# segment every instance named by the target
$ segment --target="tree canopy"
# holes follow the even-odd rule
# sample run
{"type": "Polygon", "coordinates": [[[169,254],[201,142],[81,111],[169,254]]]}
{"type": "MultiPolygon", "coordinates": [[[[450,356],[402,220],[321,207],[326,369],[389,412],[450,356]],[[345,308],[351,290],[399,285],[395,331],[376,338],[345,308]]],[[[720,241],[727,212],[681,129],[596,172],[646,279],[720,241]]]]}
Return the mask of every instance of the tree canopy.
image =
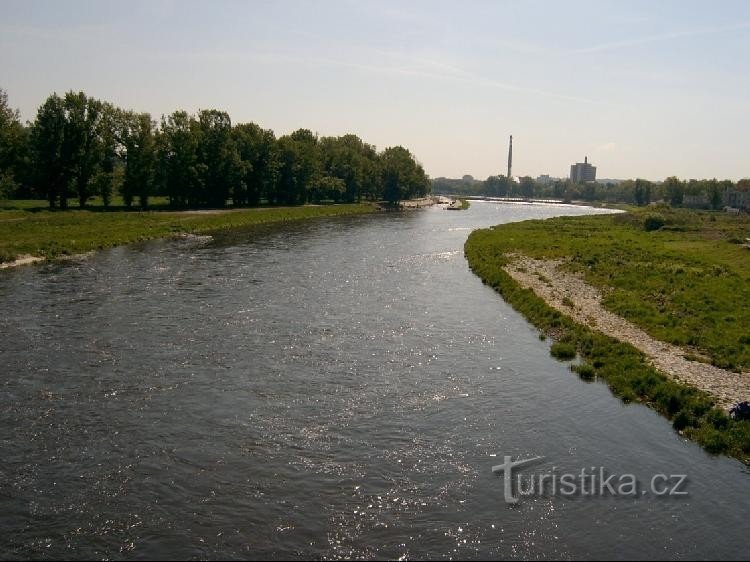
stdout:
{"type": "Polygon", "coordinates": [[[174,207],[256,206],[263,203],[293,205],[324,201],[341,202],[384,199],[393,202],[426,194],[431,186],[422,167],[408,150],[399,146],[380,151],[353,134],[324,138],[303,127],[278,139],[273,132],[254,123],[233,124],[228,113],[215,109],[202,109],[195,115],[179,110],[156,121],[150,114],[133,112],[93,98],[82,92],[50,95],[39,108],[35,120],[25,128],[20,122],[18,112],[10,108],[4,90],[0,90],[0,197],[10,197],[21,192],[46,198],[51,207],[67,208],[70,197],[76,197],[81,208],[96,195],[108,206],[114,193],[120,193],[126,206],[148,207],[150,196],[166,196],[174,207]]]}

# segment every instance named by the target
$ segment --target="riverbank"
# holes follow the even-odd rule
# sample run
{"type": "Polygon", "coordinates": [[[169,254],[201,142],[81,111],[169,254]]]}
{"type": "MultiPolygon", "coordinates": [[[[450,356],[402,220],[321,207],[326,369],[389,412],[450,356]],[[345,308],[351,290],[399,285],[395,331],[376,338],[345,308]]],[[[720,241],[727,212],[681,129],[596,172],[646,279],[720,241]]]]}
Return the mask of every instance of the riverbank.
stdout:
{"type": "Polygon", "coordinates": [[[602,378],[623,401],[643,401],[670,419],[675,428],[713,453],[727,453],[746,462],[750,462],[750,422],[731,420],[725,410],[737,402],[749,399],[748,384],[750,305],[747,281],[750,275],[750,253],[739,243],[750,229],[747,217],[660,209],[666,224],[661,230],[647,232],[642,225],[653,210],[606,216],[566,218],[503,225],[471,233],[464,250],[472,270],[555,342],[552,351],[560,357],[581,356],[584,362],[571,367],[585,379],[602,378]]]}
{"type": "Polygon", "coordinates": [[[632,323],[603,308],[601,292],[576,275],[563,270],[565,262],[561,260],[542,260],[519,256],[511,256],[512,261],[504,267],[505,271],[524,288],[530,289],[543,298],[548,305],[569,316],[578,323],[621,341],[629,343],[645,355],[653,366],[673,379],[689,384],[709,394],[716,399],[716,405],[727,412],[736,404],[750,398],[750,373],[729,371],[712,365],[706,361],[706,357],[698,357],[694,351],[657,340],[632,323]]]}
{"type": "Polygon", "coordinates": [[[109,212],[97,210],[39,211],[12,210],[0,211],[0,263],[6,267],[26,264],[67,255],[79,254],[108,247],[183,234],[207,234],[223,230],[314,218],[372,213],[378,211],[375,206],[368,204],[343,204],[334,205],[188,211],[109,212]]]}
{"type": "Polygon", "coordinates": [[[404,200],[399,203],[399,208],[403,210],[413,209],[417,209],[432,206],[436,204],[436,199],[430,195],[429,197],[425,197],[416,199],[404,200]]]}
{"type": "Polygon", "coordinates": [[[450,202],[446,208],[448,210],[466,210],[470,208],[470,202],[466,199],[457,199],[450,202]]]}

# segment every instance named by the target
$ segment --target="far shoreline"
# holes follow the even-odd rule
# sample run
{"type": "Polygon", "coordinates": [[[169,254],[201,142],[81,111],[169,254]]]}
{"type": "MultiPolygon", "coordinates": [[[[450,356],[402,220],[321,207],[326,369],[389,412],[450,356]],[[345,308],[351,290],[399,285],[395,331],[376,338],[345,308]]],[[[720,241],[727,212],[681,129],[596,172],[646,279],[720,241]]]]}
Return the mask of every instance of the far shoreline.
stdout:
{"type": "Polygon", "coordinates": [[[213,209],[207,210],[104,212],[74,209],[63,211],[48,211],[0,210],[0,271],[53,260],[74,258],[97,250],[156,239],[205,235],[257,225],[274,224],[325,217],[348,216],[376,213],[379,207],[371,203],[356,203],[352,204],[306,205],[291,207],[269,207],[238,209],[213,209]]]}

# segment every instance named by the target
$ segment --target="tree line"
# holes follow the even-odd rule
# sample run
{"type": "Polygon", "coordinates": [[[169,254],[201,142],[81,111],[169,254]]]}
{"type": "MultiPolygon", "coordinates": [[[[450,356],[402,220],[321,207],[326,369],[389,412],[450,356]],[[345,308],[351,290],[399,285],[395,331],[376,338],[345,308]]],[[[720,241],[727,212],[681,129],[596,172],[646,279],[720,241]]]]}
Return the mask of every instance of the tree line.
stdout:
{"type": "Polygon", "coordinates": [[[436,178],[432,180],[432,192],[445,194],[548,199],[555,199],[567,201],[578,200],[593,202],[627,203],[642,206],[654,202],[664,201],[674,206],[680,206],[711,209],[721,209],[726,203],[726,194],[733,191],[750,192],[750,179],[743,179],[736,182],[729,180],[705,179],[681,180],[673,175],[662,182],[654,182],[643,179],[638,179],[604,183],[598,182],[576,183],[566,179],[541,182],[526,176],[511,180],[503,175],[491,176],[484,180],[479,180],[467,175],[460,179],[436,178]]]}
{"type": "Polygon", "coordinates": [[[100,197],[105,207],[110,205],[114,194],[119,194],[127,207],[148,208],[150,196],[166,196],[174,208],[275,205],[298,205],[313,202],[359,202],[363,200],[384,200],[391,203],[428,194],[431,185],[423,168],[409,150],[399,145],[380,151],[353,134],[322,138],[305,128],[277,138],[273,131],[252,123],[233,124],[227,112],[214,109],[201,110],[195,115],[179,110],[156,121],[151,115],[122,109],[81,92],[52,93],[40,107],[33,122],[22,125],[18,111],[10,108],[6,92],[0,89],[0,198],[46,198],[51,208],[67,208],[69,198],[76,198],[83,208],[92,197],[100,197]]]}

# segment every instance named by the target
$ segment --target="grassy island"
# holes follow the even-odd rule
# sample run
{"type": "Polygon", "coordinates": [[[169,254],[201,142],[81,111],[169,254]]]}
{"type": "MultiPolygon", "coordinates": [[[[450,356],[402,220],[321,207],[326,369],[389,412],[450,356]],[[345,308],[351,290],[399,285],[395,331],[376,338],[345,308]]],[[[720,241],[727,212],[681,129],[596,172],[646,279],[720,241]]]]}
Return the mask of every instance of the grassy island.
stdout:
{"type": "Polygon", "coordinates": [[[0,210],[0,262],[11,262],[21,256],[32,256],[50,259],[63,255],[79,254],[93,250],[184,233],[205,234],[220,230],[320,217],[361,214],[373,212],[377,209],[371,204],[311,205],[288,207],[268,207],[244,209],[226,209],[191,211],[108,211],[100,209],[56,211],[42,210],[29,210],[30,205],[16,204],[16,209],[0,210]]]}
{"type": "Polygon", "coordinates": [[[540,285],[554,287],[550,271],[574,278],[600,292],[602,309],[641,330],[648,336],[682,351],[685,360],[700,370],[701,366],[720,374],[738,398],[747,400],[746,385],[750,363],[750,251],[747,246],[750,229],[749,216],[673,209],[663,206],[616,215],[556,218],[501,225],[471,233],[464,251],[473,271],[543,332],[556,340],[551,351],[562,360],[579,353],[584,362],[572,367],[584,379],[602,378],[623,401],[643,401],[670,419],[678,431],[702,444],[710,453],[725,453],[750,463],[750,421],[737,421],[727,416],[727,397],[707,384],[702,388],[666,375],[641,349],[601,331],[596,319],[573,313],[579,304],[564,296],[557,307],[518,280],[535,276],[540,285]],[[543,273],[530,274],[524,264],[553,264],[543,273]]]}

